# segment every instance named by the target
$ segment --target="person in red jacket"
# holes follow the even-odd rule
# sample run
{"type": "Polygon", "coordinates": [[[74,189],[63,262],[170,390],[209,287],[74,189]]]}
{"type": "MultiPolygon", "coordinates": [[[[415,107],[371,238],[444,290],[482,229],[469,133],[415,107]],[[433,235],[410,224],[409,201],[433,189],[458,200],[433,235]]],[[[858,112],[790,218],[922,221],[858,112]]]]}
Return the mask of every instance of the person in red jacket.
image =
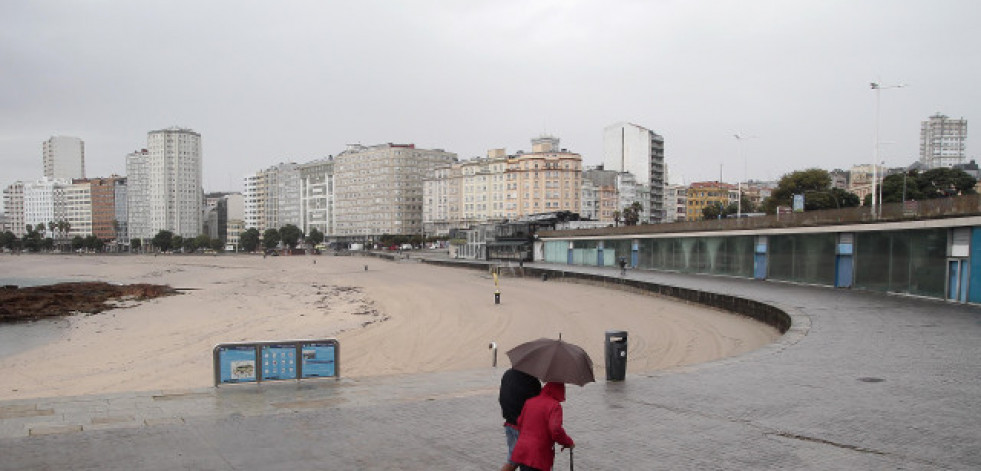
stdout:
{"type": "Polygon", "coordinates": [[[552,469],[554,461],[554,443],[560,444],[562,449],[575,447],[574,441],[567,434],[563,427],[563,416],[561,404],[565,399],[565,387],[564,383],[548,382],[543,388],[541,393],[537,396],[527,400],[517,423],[520,433],[510,460],[522,465],[522,470],[528,469],[544,471],[548,471],[552,469]]]}

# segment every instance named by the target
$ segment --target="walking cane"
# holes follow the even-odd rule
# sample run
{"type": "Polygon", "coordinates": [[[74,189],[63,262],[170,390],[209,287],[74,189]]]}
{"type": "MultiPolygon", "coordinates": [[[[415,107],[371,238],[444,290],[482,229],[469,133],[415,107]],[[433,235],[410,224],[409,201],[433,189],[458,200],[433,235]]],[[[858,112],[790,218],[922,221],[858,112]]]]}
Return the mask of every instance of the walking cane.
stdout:
{"type": "Polygon", "coordinates": [[[573,471],[574,471],[574,459],[573,448],[569,448],[570,452],[570,470],[573,471]]]}

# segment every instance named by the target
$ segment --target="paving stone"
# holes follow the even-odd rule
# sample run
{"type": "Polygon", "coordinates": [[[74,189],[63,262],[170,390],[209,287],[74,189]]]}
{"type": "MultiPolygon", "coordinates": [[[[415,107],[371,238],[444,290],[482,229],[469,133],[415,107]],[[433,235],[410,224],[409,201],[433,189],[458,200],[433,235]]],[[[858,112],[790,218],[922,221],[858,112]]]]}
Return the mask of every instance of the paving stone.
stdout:
{"type": "MultiPolygon", "coordinates": [[[[784,308],[795,323],[777,342],[741,356],[665,371],[628,375],[623,383],[601,382],[570,388],[564,405],[566,429],[576,441],[575,463],[581,469],[981,469],[981,309],[975,306],[849,290],[763,282],[742,279],[631,271],[627,277],[696,290],[733,295],[784,308]]],[[[56,412],[49,420],[77,420],[88,412],[92,417],[130,416],[146,426],[128,428],[98,423],[81,428],[81,432],[28,436],[3,427],[20,419],[0,420],[0,469],[499,469],[507,452],[495,391],[504,368],[304,383],[264,385],[149,394],[135,393],[108,397],[54,398],[41,406],[56,412]],[[91,405],[105,400],[106,411],[91,405]]],[[[564,272],[615,274],[616,271],[589,267],[561,267],[564,272]]],[[[557,454],[555,470],[569,467],[569,451],[557,454]]],[[[79,432],[79,425],[61,424],[64,429],[79,432]]],[[[562,282],[561,276],[550,277],[549,282],[562,282]]]]}

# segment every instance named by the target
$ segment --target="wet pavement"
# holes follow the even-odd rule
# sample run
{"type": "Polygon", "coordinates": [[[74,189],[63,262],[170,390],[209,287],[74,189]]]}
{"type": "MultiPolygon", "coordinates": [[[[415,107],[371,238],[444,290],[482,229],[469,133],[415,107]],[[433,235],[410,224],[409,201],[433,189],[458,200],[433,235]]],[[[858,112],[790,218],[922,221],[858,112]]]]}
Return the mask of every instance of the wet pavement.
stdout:
{"type": "MultiPolygon", "coordinates": [[[[626,277],[750,298],[776,306],[791,314],[794,327],[775,343],[750,353],[710,363],[641,375],[628,374],[625,382],[599,382],[570,389],[564,406],[566,430],[576,440],[575,465],[581,469],[981,469],[981,341],[981,308],[908,297],[731,278],[631,271],[626,277]]],[[[310,469],[475,470],[499,469],[506,451],[496,394],[503,367],[417,375],[228,386],[188,391],[164,391],[0,402],[0,469],[306,470],[310,469]]],[[[560,269],[618,276],[616,269],[564,267],[560,269]]],[[[569,467],[569,451],[557,455],[555,470],[569,467]]]]}

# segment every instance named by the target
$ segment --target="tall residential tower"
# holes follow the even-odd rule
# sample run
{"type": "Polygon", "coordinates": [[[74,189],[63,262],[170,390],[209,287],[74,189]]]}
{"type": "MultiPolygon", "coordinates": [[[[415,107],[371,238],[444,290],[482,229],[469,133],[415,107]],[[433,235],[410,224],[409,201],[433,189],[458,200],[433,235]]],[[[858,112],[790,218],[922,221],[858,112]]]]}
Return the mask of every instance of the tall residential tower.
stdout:
{"type": "Polygon", "coordinates": [[[604,169],[620,172],[631,172],[636,178],[638,184],[650,185],[650,203],[645,206],[650,208],[650,219],[644,222],[658,223],[664,221],[664,187],[665,183],[664,142],[663,137],[648,129],[631,123],[618,123],[605,127],[604,132],[604,169]]]}
{"type": "Polygon", "coordinates": [[[938,113],[930,117],[928,121],[921,122],[920,146],[920,161],[928,168],[936,168],[943,167],[950,168],[958,164],[966,163],[967,119],[951,119],[944,115],[938,113]]]}
{"type": "Polygon", "coordinates": [[[43,174],[45,178],[67,180],[85,178],[84,161],[84,143],[80,138],[64,136],[54,136],[43,142],[43,174]]]}

